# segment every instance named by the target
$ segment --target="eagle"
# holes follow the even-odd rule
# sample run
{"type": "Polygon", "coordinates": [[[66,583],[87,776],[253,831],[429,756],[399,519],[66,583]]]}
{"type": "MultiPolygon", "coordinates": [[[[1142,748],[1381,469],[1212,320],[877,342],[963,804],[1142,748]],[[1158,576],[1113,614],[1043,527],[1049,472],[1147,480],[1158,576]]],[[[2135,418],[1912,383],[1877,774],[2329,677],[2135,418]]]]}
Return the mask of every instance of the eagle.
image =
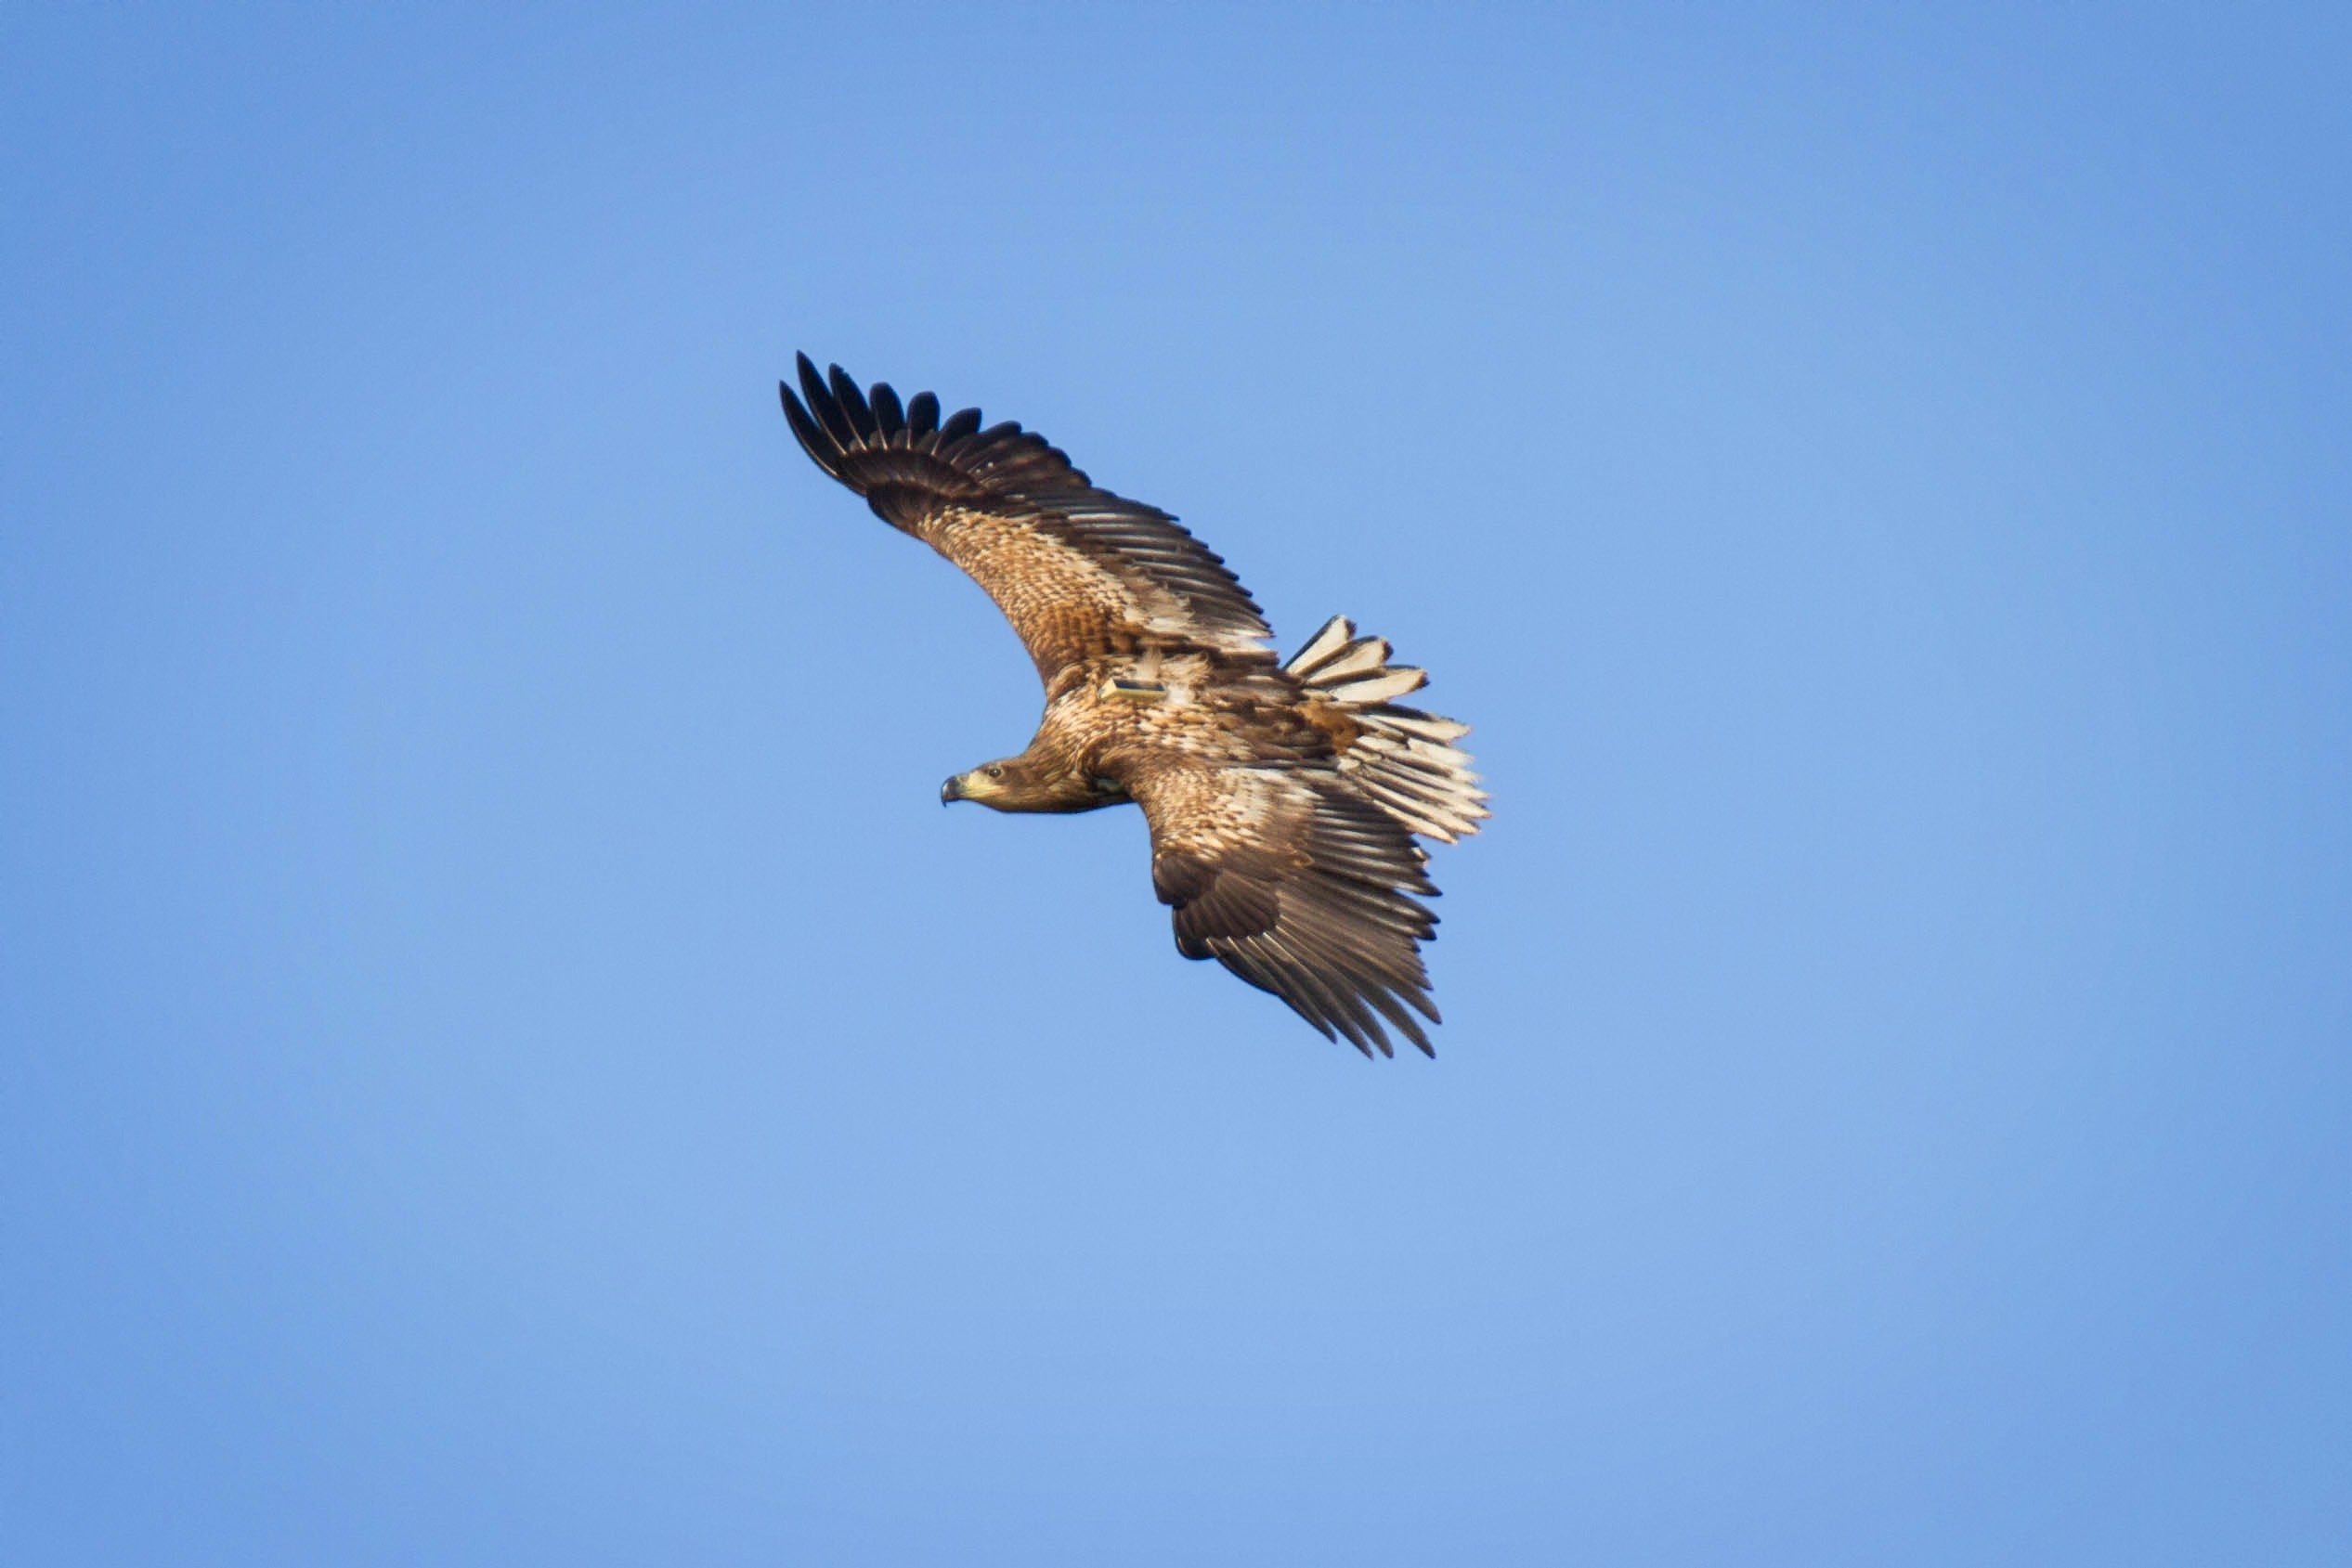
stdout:
{"type": "Polygon", "coordinates": [[[1287,662],[1279,659],[1261,609],[1225,564],[1167,512],[1097,486],[1063,452],[1015,421],[984,426],[977,408],[941,417],[941,400],[928,390],[904,400],[886,382],[864,391],[837,365],[822,375],[805,353],[798,357],[799,393],[780,382],[783,410],[804,452],[891,526],[922,540],[976,580],[1011,623],[1044,686],[1045,714],[1025,750],[947,778],[940,796],[1009,812],[1082,812],[1130,802],[1141,807],[1150,830],[1153,890],[1171,910],[1176,948],[1187,959],[1210,959],[1283,1002],[1325,1035],[1390,1056],[1389,1028],[1434,1056],[1423,1023],[1439,1019],[1420,951],[1436,924],[1422,837],[1454,843],[1489,814],[1469,756],[1455,745],[1469,727],[1396,701],[1425,684],[1425,670],[1389,664],[1390,645],[1334,616],[1287,662]]]}

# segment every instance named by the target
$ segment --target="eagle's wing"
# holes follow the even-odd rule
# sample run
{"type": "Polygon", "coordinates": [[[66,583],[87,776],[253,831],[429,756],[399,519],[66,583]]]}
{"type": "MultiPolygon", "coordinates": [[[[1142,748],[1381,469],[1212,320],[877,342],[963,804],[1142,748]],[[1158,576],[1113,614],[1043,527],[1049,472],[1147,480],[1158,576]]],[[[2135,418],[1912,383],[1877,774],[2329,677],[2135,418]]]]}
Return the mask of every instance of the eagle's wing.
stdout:
{"type": "Polygon", "coordinates": [[[865,394],[837,366],[824,378],[804,354],[798,361],[802,399],[780,386],[785,413],[802,447],[821,468],[864,498],[884,521],[926,541],[978,581],[1011,622],[1049,689],[1059,672],[1075,660],[1100,654],[1198,648],[1271,660],[1262,645],[1270,633],[1257,606],[1223,562],[1165,512],[1099,488],[1045,439],[1011,421],[982,429],[978,409],[966,409],[942,421],[938,397],[925,391],[904,404],[886,383],[865,394]]]}
{"type": "Polygon", "coordinates": [[[1391,1051],[1383,1018],[1427,1054],[1435,1054],[1414,1013],[1438,1022],[1418,944],[1432,936],[1437,918],[1413,895],[1435,896],[1410,831],[1327,768],[1215,763],[1164,754],[1138,766],[1123,781],[1146,811],[1151,832],[1153,882],[1161,901],[1171,905],[1177,949],[1189,958],[1214,957],[1246,981],[1280,997],[1329,1038],[1336,1031],[1366,1053],[1391,1051]]]}

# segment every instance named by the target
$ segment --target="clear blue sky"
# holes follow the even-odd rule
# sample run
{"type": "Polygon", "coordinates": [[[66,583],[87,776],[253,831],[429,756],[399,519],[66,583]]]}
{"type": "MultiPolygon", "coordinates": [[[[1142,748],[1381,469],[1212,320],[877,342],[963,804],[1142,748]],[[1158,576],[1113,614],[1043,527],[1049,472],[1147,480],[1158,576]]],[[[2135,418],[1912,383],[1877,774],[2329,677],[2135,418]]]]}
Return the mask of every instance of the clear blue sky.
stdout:
{"type": "Polygon", "coordinates": [[[0,37],[0,1556],[12,1564],[2343,1563],[2352,1538],[2352,35],[2340,7],[1117,8],[964,6],[616,12],[15,6],[0,37]],[[1171,943],[1134,812],[1030,821],[938,807],[942,777],[1024,743],[1039,699],[1019,646],[975,588],[825,481],[790,445],[773,388],[796,348],[1042,428],[1107,485],[1176,511],[1241,569],[1290,645],[1345,611],[1434,670],[1433,705],[1473,721],[1499,813],[1485,837],[1440,854],[1439,1057],[1369,1064],[1171,943]]]}

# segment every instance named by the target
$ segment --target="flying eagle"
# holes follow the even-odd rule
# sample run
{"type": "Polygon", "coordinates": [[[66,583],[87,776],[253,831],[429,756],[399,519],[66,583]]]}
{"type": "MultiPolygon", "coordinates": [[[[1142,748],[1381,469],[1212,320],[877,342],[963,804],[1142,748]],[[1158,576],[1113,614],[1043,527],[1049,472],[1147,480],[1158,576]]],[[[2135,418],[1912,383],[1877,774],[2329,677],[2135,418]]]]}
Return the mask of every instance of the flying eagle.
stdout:
{"type": "Polygon", "coordinates": [[[1420,1019],[1438,1020],[1419,948],[1437,921],[1418,896],[1435,895],[1415,835],[1453,842],[1488,814],[1468,756],[1452,745],[1469,727],[1395,702],[1427,680],[1422,668],[1388,665],[1389,645],[1335,616],[1287,663],[1278,662],[1261,610],[1229,570],[1169,513],[1098,487],[1058,449],[1015,422],[983,427],[977,408],[941,418],[939,398],[926,391],[903,402],[887,383],[864,393],[838,365],[825,376],[799,356],[800,397],[780,385],[784,412],[807,455],[891,525],[924,541],[975,579],[1007,617],[1033,661],[1045,689],[1045,716],[1025,751],[945,780],[942,801],[972,800],[1002,811],[1077,812],[1134,801],[1148,818],[1154,891],[1171,908],[1177,951],[1189,959],[1213,958],[1251,984],[1277,995],[1325,1035],[1391,1055],[1384,1021],[1434,1056],[1420,1019]]]}

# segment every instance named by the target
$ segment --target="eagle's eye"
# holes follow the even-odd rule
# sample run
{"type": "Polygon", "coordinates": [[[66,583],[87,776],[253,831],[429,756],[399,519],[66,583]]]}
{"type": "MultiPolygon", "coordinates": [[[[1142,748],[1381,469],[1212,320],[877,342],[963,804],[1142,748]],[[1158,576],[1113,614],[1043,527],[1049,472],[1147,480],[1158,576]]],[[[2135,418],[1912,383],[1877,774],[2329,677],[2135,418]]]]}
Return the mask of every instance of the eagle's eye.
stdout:
{"type": "Polygon", "coordinates": [[[991,764],[986,766],[983,771],[987,776],[993,780],[1001,780],[1004,771],[1001,765],[991,764]]]}

